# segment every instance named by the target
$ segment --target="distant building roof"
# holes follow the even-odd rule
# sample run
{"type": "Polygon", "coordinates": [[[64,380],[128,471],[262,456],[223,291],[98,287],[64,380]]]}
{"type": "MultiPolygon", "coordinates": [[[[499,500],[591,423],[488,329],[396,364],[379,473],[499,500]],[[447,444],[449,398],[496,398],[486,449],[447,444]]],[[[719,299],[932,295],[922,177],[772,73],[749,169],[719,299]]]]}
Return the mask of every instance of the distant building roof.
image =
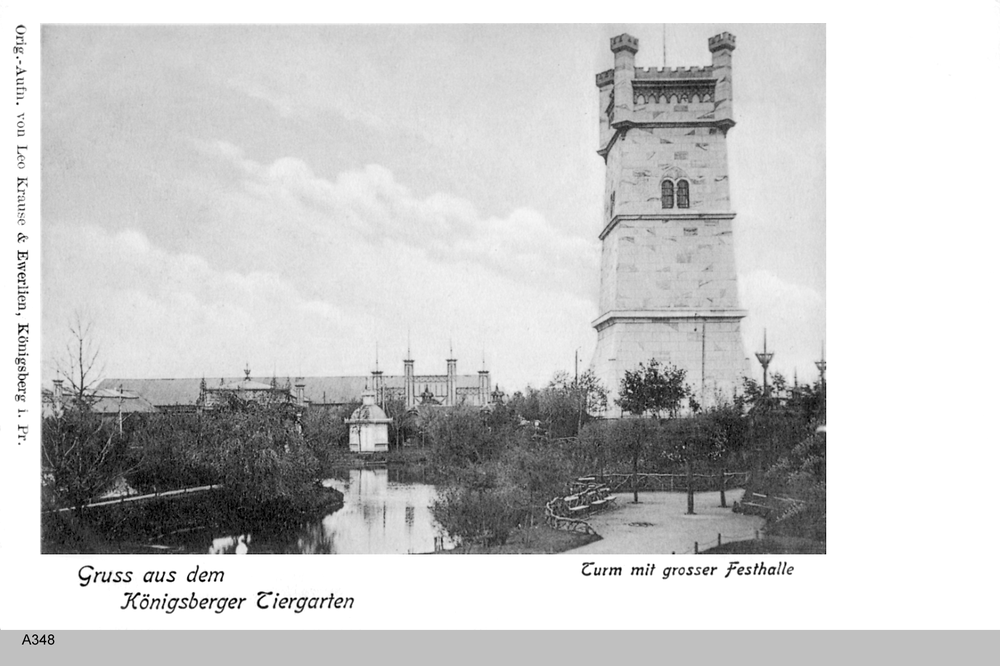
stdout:
{"type": "MultiPolygon", "coordinates": [[[[253,381],[248,378],[217,387],[222,390],[231,391],[235,391],[274,390],[278,387],[263,383],[253,381]]],[[[206,389],[212,389],[213,387],[208,386],[206,382],[206,389]]]]}
{"type": "MultiPolygon", "coordinates": [[[[101,381],[97,388],[117,390],[120,385],[125,391],[137,394],[156,406],[195,406],[200,396],[202,378],[145,379],[109,378],[101,381]]],[[[341,405],[359,401],[366,388],[372,385],[372,376],[329,376],[325,377],[277,377],[277,383],[279,390],[291,385],[293,397],[297,384],[304,384],[304,399],[314,404],[334,404],[341,405]]],[[[244,377],[214,378],[205,377],[204,381],[207,389],[244,390],[270,390],[273,386],[268,382],[254,381],[244,377]]],[[[478,389],[480,381],[478,375],[456,375],[456,389],[478,389]]],[[[405,375],[383,375],[383,386],[388,389],[405,390],[405,375]]],[[[422,389],[426,377],[418,374],[415,378],[418,391],[422,389]]]]}
{"type": "Polygon", "coordinates": [[[297,378],[295,382],[304,384],[304,396],[306,400],[314,404],[345,404],[359,401],[362,394],[367,386],[371,385],[371,378],[363,376],[334,376],[332,377],[315,377],[297,378]]]}
{"type": "MultiPolygon", "coordinates": [[[[153,412],[157,409],[154,404],[135,391],[115,388],[99,387],[88,393],[87,400],[91,412],[102,414],[124,414],[153,412]]],[[[59,393],[46,389],[42,389],[42,408],[43,416],[49,416],[57,413],[58,408],[72,400],[74,396],[64,391],[59,393]]]]}
{"type": "MultiPolygon", "coordinates": [[[[134,379],[110,378],[102,381],[97,388],[107,388],[120,386],[125,390],[130,391],[142,396],[154,405],[195,405],[200,395],[201,378],[183,379],[134,379]]],[[[217,378],[213,381],[206,379],[207,386],[220,387],[224,382],[217,378]]],[[[227,381],[239,381],[238,377],[227,381]]]]}
{"type": "Polygon", "coordinates": [[[122,412],[123,413],[151,412],[156,411],[155,405],[139,394],[133,391],[113,389],[99,389],[95,391],[95,400],[90,406],[91,411],[107,414],[122,412]]]}

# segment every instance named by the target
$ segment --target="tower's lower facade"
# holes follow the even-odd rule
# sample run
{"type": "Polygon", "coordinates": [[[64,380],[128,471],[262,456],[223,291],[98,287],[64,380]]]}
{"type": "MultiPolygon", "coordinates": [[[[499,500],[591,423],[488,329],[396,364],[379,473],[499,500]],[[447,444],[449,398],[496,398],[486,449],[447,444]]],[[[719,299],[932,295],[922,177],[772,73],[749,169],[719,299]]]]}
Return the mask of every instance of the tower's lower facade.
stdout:
{"type": "Polygon", "coordinates": [[[686,370],[686,381],[699,403],[706,406],[731,397],[749,371],[739,325],[746,312],[739,307],[733,240],[734,213],[730,206],[726,138],[732,126],[731,60],[736,38],[726,32],[708,41],[713,60],[712,67],[669,69],[636,69],[633,61],[639,42],[628,34],[611,39],[616,68],[597,75],[601,101],[601,153],[606,165],[605,225],[600,235],[602,243],[600,313],[594,324],[598,339],[592,367],[616,398],[625,373],[653,360],[686,370]]]}
{"type": "Polygon", "coordinates": [[[598,338],[593,365],[596,374],[615,397],[625,372],[655,359],[663,365],[671,365],[685,369],[687,382],[700,405],[710,406],[731,398],[749,369],[743,350],[739,316],[723,312],[714,317],[709,313],[692,313],[685,315],[654,317],[640,315],[606,319],[596,325],[598,338]]]}

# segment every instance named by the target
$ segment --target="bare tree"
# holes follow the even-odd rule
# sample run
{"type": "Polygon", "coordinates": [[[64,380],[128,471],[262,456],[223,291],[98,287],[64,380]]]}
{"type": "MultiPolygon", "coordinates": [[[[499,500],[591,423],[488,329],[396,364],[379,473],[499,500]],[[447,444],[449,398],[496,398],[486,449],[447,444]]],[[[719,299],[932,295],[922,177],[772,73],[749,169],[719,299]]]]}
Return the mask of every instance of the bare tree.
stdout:
{"type": "Polygon", "coordinates": [[[126,471],[126,443],[119,426],[91,410],[97,399],[97,387],[103,368],[100,363],[99,346],[95,343],[93,322],[76,311],[69,325],[70,340],[67,344],[65,357],[57,364],[57,373],[66,384],[67,395],[56,396],[57,414],[44,419],[42,430],[42,460],[43,478],[48,480],[49,499],[57,505],[75,506],[78,518],[83,518],[83,505],[104,490],[126,471]]]}
{"type": "Polygon", "coordinates": [[[104,369],[103,364],[99,364],[100,352],[99,344],[95,341],[93,321],[76,310],[69,324],[70,340],[67,344],[65,357],[57,366],[57,374],[65,381],[73,404],[76,408],[86,409],[96,401],[96,389],[104,369]]]}

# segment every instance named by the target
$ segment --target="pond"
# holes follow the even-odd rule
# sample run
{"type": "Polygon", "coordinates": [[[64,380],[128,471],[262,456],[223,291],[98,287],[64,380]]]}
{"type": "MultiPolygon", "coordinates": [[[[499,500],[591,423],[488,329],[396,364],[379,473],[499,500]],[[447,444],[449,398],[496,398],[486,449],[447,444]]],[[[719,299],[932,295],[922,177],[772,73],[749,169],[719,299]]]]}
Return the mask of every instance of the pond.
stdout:
{"type": "Polygon", "coordinates": [[[213,554],[250,553],[359,554],[401,554],[433,552],[437,548],[451,549],[454,545],[434,520],[430,507],[438,495],[435,486],[422,481],[420,475],[402,470],[375,467],[347,470],[338,477],[325,480],[323,484],[338,490],[344,494],[344,506],[319,520],[313,521],[292,533],[264,538],[253,534],[219,534],[212,537],[207,545],[208,552],[213,554]]]}

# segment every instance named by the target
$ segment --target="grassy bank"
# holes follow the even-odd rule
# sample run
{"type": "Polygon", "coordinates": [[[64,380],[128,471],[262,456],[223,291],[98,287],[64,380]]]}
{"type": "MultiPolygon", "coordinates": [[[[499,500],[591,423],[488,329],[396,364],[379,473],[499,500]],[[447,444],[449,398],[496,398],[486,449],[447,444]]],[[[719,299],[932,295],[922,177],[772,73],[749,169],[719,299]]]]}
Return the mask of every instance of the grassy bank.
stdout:
{"type": "Polygon", "coordinates": [[[600,536],[583,534],[561,530],[555,530],[545,525],[539,525],[531,528],[521,528],[515,531],[504,545],[487,547],[475,545],[468,549],[458,549],[441,553],[441,554],[548,554],[560,553],[571,550],[601,539],[600,536]]]}
{"type": "Polygon", "coordinates": [[[728,543],[703,551],[703,554],[826,554],[826,544],[822,542],[799,538],[789,537],[767,537],[760,539],[740,541],[728,543]]]}
{"type": "Polygon", "coordinates": [[[218,491],[189,496],[149,500],[141,503],[114,504],[85,510],[82,519],[73,512],[55,512],[42,515],[42,553],[131,553],[186,552],[184,546],[178,544],[165,549],[161,544],[175,542],[184,543],[185,535],[209,533],[252,533],[267,538],[294,531],[307,522],[343,507],[343,495],[335,489],[315,485],[293,502],[286,499],[252,504],[218,491]]]}

